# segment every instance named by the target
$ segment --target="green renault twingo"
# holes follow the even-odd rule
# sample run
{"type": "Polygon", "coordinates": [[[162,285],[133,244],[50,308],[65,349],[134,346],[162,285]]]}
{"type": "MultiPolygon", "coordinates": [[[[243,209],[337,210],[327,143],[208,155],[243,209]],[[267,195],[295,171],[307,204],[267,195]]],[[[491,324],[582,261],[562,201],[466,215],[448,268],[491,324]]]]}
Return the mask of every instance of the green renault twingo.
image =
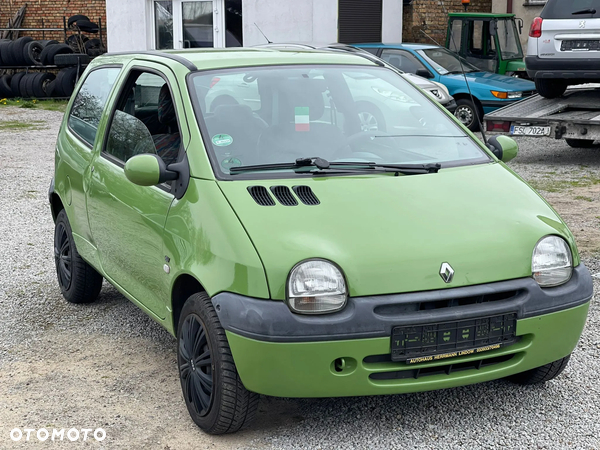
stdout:
{"type": "Polygon", "coordinates": [[[82,75],[64,117],[56,146],[55,175],[48,194],[55,225],[54,247],[58,284],[67,302],[94,302],[105,279],[177,338],[179,372],[184,399],[193,421],[209,434],[236,432],[255,416],[259,394],[290,397],[324,397],[393,394],[448,388],[507,377],[520,384],[542,383],[559,375],[581,336],[593,292],[590,274],[580,261],[573,235],[553,209],[503,163],[516,156],[516,142],[499,136],[485,145],[418,88],[381,63],[365,55],[304,50],[236,49],[105,55],[94,60],[82,75]]]}

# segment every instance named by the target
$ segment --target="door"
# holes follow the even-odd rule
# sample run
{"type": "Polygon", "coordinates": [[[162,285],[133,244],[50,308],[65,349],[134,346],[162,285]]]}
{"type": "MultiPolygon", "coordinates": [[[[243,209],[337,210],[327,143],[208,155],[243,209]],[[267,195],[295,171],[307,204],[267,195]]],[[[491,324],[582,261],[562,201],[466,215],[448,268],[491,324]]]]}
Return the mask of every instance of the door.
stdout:
{"type": "Polygon", "coordinates": [[[221,1],[203,0],[186,0],[179,3],[180,13],[180,38],[179,43],[181,48],[225,47],[223,28],[224,30],[224,17],[221,6],[221,1]]]}
{"type": "Polygon", "coordinates": [[[467,38],[465,42],[467,47],[463,46],[465,52],[464,56],[466,60],[475,66],[484,71],[495,73],[498,65],[498,57],[495,46],[495,41],[492,40],[491,27],[491,20],[468,20],[466,23],[467,38]]]}
{"type": "Polygon", "coordinates": [[[101,151],[92,162],[91,180],[87,198],[88,215],[91,232],[106,276],[156,317],[163,319],[166,313],[166,301],[169,297],[170,279],[164,269],[163,231],[169,209],[174,199],[170,185],[164,184],[147,187],[135,185],[126,178],[123,167],[126,161],[136,154],[145,153],[157,154],[168,164],[176,160],[182,148],[182,142],[187,142],[181,134],[171,87],[176,85],[167,75],[157,70],[140,69],[132,68],[114,105],[106,129],[101,151]]]}

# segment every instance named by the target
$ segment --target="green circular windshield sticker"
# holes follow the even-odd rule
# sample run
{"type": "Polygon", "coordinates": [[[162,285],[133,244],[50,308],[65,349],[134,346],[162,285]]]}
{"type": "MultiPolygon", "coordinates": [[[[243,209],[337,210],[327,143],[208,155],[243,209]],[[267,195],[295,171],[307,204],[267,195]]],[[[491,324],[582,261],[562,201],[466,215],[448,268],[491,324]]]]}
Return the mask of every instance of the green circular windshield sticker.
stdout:
{"type": "Polygon", "coordinates": [[[231,158],[226,158],[220,162],[223,168],[228,169],[232,167],[237,167],[242,165],[242,163],[239,159],[234,157],[229,157],[231,158]]]}
{"type": "Polygon", "coordinates": [[[216,146],[223,147],[231,145],[233,142],[233,137],[227,134],[218,134],[212,137],[212,143],[216,146]]]}

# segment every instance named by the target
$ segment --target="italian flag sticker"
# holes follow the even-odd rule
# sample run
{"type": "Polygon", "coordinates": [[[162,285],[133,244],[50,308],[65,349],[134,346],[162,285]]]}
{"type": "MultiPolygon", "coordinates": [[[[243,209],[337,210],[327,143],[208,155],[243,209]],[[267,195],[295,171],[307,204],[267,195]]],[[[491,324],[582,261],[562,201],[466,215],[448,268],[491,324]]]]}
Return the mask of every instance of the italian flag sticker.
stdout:
{"type": "Polygon", "coordinates": [[[310,131],[309,112],[309,107],[295,107],[295,131],[310,131]]]}

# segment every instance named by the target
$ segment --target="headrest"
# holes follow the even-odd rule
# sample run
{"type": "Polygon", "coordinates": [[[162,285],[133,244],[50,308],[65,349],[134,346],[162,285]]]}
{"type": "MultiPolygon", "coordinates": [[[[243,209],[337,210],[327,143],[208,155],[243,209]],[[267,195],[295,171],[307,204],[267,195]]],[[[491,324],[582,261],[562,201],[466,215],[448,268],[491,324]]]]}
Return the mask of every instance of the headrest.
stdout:
{"type": "Polygon", "coordinates": [[[176,117],[174,105],[170,91],[169,86],[165,83],[161,88],[158,99],[158,119],[160,123],[165,124],[169,124],[177,119],[176,117]]]}

